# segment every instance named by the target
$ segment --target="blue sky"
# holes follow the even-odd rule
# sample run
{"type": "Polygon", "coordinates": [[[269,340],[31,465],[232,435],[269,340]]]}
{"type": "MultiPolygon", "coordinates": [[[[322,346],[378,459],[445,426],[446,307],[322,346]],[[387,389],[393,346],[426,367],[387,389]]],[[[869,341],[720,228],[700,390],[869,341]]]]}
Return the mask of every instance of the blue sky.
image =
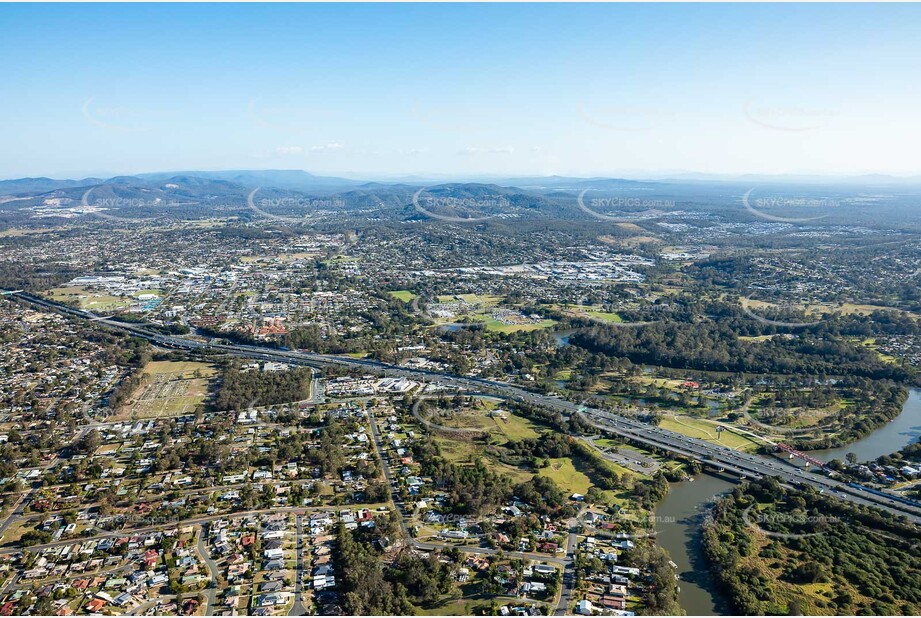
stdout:
{"type": "Polygon", "coordinates": [[[548,5],[359,5],[355,4],[11,5],[0,5],[0,145],[0,177],[101,174],[200,169],[283,168],[370,178],[416,174],[633,174],[685,171],[720,173],[921,173],[921,5],[548,5]]]}

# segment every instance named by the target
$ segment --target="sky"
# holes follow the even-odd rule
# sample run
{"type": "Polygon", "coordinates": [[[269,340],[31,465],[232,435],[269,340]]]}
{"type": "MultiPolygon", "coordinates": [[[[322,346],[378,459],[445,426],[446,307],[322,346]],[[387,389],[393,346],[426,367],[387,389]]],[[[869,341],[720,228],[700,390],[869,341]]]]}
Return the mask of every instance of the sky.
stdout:
{"type": "Polygon", "coordinates": [[[0,12],[0,178],[31,176],[74,177],[162,171],[237,169],[302,169],[317,174],[370,178],[413,176],[516,175],[635,176],[689,172],[732,174],[921,174],[921,5],[736,4],[694,5],[580,4],[314,4],[90,4],[2,4],[0,12]]]}

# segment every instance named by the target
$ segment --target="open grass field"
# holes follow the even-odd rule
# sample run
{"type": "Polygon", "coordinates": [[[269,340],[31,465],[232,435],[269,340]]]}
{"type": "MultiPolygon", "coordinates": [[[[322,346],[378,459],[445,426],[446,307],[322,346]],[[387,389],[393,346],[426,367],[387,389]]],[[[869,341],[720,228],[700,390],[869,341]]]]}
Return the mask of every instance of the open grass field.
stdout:
{"type": "Polygon", "coordinates": [[[553,320],[542,320],[539,322],[527,324],[506,324],[485,315],[478,315],[477,319],[485,324],[487,329],[494,332],[510,333],[513,332],[525,332],[549,328],[557,323],[553,320]]]}
{"type": "Polygon", "coordinates": [[[512,414],[507,414],[504,418],[494,417],[490,419],[495,425],[495,430],[509,440],[519,440],[537,437],[540,427],[529,420],[512,414]]]}
{"type": "Polygon", "coordinates": [[[610,312],[597,311],[591,310],[593,311],[587,311],[586,314],[591,317],[604,321],[619,323],[623,322],[623,320],[618,314],[610,312]]]}
{"type": "Polygon", "coordinates": [[[438,445],[442,456],[457,465],[472,464],[478,458],[483,458],[488,462],[488,466],[495,472],[508,477],[515,483],[524,482],[532,478],[533,474],[525,470],[519,469],[504,463],[486,453],[483,444],[468,440],[447,438],[443,436],[435,436],[434,439],[438,445]]]}
{"type": "Polygon", "coordinates": [[[890,355],[881,352],[877,347],[875,338],[867,338],[857,342],[862,345],[876,352],[881,361],[894,364],[898,364],[898,359],[890,355]]]}
{"type": "Polygon", "coordinates": [[[146,289],[142,290],[139,290],[132,295],[136,297],[147,294],[152,294],[161,297],[165,295],[164,291],[160,289],[146,289]]]}
{"type": "Polygon", "coordinates": [[[108,311],[120,309],[128,307],[130,303],[127,299],[89,290],[83,287],[68,287],[54,288],[48,292],[48,296],[53,300],[66,303],[75,302],[79,303],[81,309],[92,311],[108,311]]]}
{"type": "Polygon", "coordinates": [[[588,476],[576,469],[573,461],[569,458],[561,458],[557,459],[550,459],[550,466],[541,469],[537,474],[551,479],[568,495],[575,493],[586,494],[592,484],[588,476]]]}
{"type": "MultiPolygon", "coordinates": [[[[893,307],[866,304],[848,303],[834,304],[824,303],[808,304],[800,303],[796,305],[809,316],[820,316],[825,313],[834,313],[846,315],[858,314],[863,315],[868,315],[876,311],[896,311],[917,318],[921,318],[918,314],[893,307]]],[[[750,309],[767,308],[778,308],[783,305],[766,301],[742,298],[739,303],[750,309]]]]}
{"type": "Polygon", "coordinates": [[[569,315],[577,317],[590,318],[598,321],[620,323],[624,320],[616,313],[603,311],[600,306],[587,306],[579,305],[565,304],[557,306],[559,310],[569,315]]]}
{"type": "Polygon", "coordinates": [[[404,302],[409,302],[415,299],[418,296],[407,290],[400,290],[396,291],[392,291],[388,292],[391,296],[395,298],[404,302]]]}
{"type": "Polygon", "coordinates": [[[208,363],[190,362],[152,361],[144,367],[140,385],[125,405],[119,411],[117,418],[124,419],[139,419],[178,415],[193,411],[208,396],[209,382],[216,373],[214,366],[208,363]]]}
{"type": "Polygon", "coordinates": [[[659,424],[661,428],[676,432],[694,438],[701,439],[736,450],[754,450],[760,445],[754,440],[726,430],[717,435],[717,424],[685,416],[664,417],[659,424]]]}
{"type": "Polygon", "coordinates": [[[502,300],[502,296],[492,295],[462,294],[458,297],[466,302],[472,304],[494,305],[498,303],[502,300]]]}
{"type": "MultiPolygon", "coordinates": [[[[445,434],[438,434],[433,437],[445,459],[458,464],[472,463],[478,458],[485,458],[494,471],[508,477],[515,483],[521,483],[530,479],[534,475],[526,470],[521,470],[500,461],[486,452],[486,443],[459,437],[455,439],[445,434]]],[[[483,414],[477,416],[474,425],[479,429],[490,432],[492,444],[503,444],[509,440],[537,437],[538,426],[523,418],[509,414],[507,420],[487,417],[483,414]]],[[[463,426],[473,426],[466,421],[463,426]]]]}
{"type": "Polygon", "coordinates": [[[449,427],[480,430],[489,433],[494,443],[501,444],[511,440],[518,440],[537,437],[540,427],[528,419],[507,412],[501,411],[495,415],[488,414],[498,406],[496,400],[486,399],[480,399],[476,408],[463,410],[446,417],[433,418],[434,421],[449,427]]]}

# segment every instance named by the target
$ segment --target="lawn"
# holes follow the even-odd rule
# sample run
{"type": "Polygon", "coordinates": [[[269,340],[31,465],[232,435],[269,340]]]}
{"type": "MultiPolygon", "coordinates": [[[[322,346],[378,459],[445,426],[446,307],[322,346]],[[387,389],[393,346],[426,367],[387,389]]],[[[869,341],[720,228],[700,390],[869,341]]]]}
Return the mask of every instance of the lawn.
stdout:
{"type": "Polygon", "coordinates": [[[763,342],[772,339],[777,335],[769,334],[771,335],[747,336],[738,336],[739,341],[758,342],[763,342]]]}
{"type": "Polygon", "coordinates": [[[396,291],[392,291],[388,292],[391,296],[401,301],[406,302],[410,302],[415,299],[417,295],[407,290],[400,290],[396,291]]]}
{"type": "Polygon", "coordinates": [[[694,438],[701,439],[736,450],[755,450],[759,445],[754,440],[730,431],[724,431],[717,435],[717,424],[685,416],[664,417],[659,424],[661,428],[679,433],[694,438]]]}

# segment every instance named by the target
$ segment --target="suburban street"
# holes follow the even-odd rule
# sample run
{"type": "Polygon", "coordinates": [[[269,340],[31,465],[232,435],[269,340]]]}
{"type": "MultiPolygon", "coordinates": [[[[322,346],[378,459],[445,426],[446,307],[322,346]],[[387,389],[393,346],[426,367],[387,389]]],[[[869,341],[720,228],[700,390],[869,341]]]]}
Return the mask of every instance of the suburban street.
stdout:
{"type": "Polygon", "coordinates": [[[303,603],[304,578],[306,574],[304,568],[303,522],[300,514],[295,514],[296,536],[296,555],[295,588],[293,604],[288,615],[293,616],[302,616],[307,613],[303,603]]]}

